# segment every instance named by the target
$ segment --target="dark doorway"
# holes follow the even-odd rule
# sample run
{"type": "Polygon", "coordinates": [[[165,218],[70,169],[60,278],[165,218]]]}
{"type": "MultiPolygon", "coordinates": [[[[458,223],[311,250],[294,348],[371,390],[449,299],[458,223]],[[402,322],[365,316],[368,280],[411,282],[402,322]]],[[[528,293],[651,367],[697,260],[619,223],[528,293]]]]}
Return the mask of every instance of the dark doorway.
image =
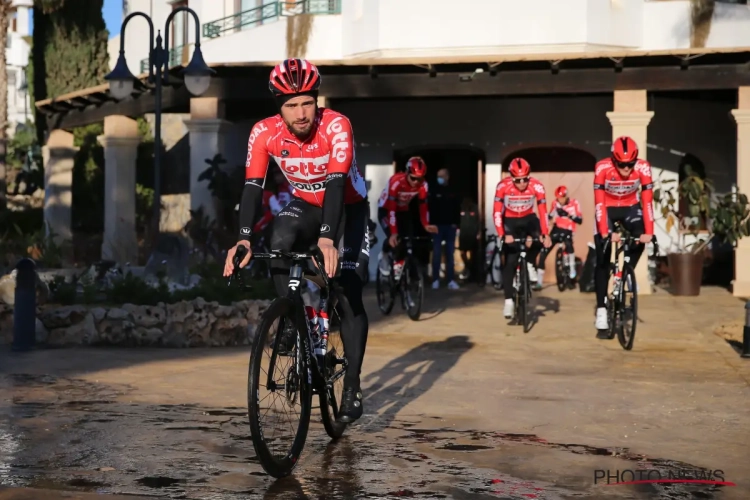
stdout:
{"type": "Polygon", "coordinates": [[[448,168],[450,175],[450,183],[461,195],[470,197],[473,201],[478,202],[479,184],[478,162],[481,160],[484,164],[484,151],[468,146],[425,146],[423,147],[413,147],[400,150],[394,152],[395,169],[397,173],[404,171],[406,162],[411,156],[421,156],[427,165],[428,169],[426,178],[429,185],[435,185],[438,171],[443,168],[448,168]]]}

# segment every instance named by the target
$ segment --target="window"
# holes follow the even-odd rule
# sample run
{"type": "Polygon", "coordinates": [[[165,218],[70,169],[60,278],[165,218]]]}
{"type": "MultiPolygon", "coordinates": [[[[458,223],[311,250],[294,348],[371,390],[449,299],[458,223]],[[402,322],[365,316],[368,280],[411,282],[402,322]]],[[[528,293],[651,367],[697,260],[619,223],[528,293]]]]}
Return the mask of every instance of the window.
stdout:
{"type": "Polygon", "coordinates": [[[11,68],[7,69],[7,83],[8,87],[15,87],[16,83],[16,78],[17,74],[15,70],[11,68]]]}

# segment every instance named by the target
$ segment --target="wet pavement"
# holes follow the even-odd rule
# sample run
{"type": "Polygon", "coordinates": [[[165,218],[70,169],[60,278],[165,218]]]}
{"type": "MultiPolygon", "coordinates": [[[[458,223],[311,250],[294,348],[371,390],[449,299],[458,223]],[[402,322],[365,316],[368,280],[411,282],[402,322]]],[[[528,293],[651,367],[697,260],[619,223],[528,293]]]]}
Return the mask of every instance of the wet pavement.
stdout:
{"type": "Polygon", "coordinates": [[[633,352],[622,351],[617,342],[594,339],[591,295],[547,290],[535,297],[539,321],[528,334],[500,319],[499,296],[490,290],[466,289],[450,295],[431,293],[423,321],[412,322],[397,308],[384,320],[371,304],[371,333],[364,370],[365,416],[334,444],[327,438],[316,409],[304,454],[292,477],[277,482],[264,474],[252,450],[246,413],[247,349],[81,349],[43,350],[22,354],[0,353],[0,500],[117,498],[183,498],[187,499],[302,498],[392,498],[519,499],[628,498],[709,499],[750,498],[750,433],[750,360],[742,360],[728,343],[711,333],[713,324],[743,312],[742,303],[720,290],[708,289],[701,298],[676,298],[663,294],[642,298],[639,329],[633,352]],[[737,486],[672,483],[625,485],[605,484],[638,480],[674,477],[727,481],[737,486]]]}

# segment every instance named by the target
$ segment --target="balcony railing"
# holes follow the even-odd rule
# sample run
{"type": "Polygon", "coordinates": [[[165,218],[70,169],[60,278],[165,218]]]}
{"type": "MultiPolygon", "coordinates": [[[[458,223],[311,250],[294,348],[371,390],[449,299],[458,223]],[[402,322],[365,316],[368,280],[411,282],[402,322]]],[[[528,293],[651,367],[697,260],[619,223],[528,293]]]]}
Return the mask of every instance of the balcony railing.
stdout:
{"type": "MultiPolygon", "coordinates": [[[[168,67],[179,66],[183,61],[183,52],[187,47],[187,50],[190,51],[193,44],[183,45],[169,49],[169,58],[168,67]]],[[[140,61],[140,72],[141,74],[149,72],[149,60],[150,59],[146,58],[140,61]]],[[[186,58],[189,60],[192,54],[189,51],[186,58]]]]}
{"type": "Polygon", "coordinates": [[[312,0],[288,1],[270,3],[251,9],[214,21],[203,24],[203,36],[207,38],[216,38],[227,32],[236,32],[263,24],[267,22],[276,20],[282,16],[290,16],[302,14],[309,14],[320,15],[341,13],[341,0],[312,0]]]}

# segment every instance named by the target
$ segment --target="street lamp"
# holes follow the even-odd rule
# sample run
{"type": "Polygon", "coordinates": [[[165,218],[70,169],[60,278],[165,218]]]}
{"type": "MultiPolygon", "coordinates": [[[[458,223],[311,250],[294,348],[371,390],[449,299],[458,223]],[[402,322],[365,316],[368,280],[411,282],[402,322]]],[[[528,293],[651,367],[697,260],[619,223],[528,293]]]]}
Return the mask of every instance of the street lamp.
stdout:
{"type": "Polygon", "coordinates": [[[186,87],[192,95],[199,96],[206,92],[210,84],[210,77],[216,72],[205,63],[200,46],[200,22],[196,13],[188,7],[184,6],[173,10],[167,18],[164,31],[166,39],[163,47],[160,31],[154,40],[153,20],[144,12],[133,12],[124,19],[121,27],[119,55],[115,67],[105,78],[109,83],[110,93],[116,100],[122,100],[132,94],[136,78],[129,69],[125,57],[125,32],[128,22],[135,16],[144,17],[149,24],[150,42],[148,81],[155,85],[154,136],[155,145],[154,156],[154,182],[153,223],[154,246],[158,240],[161,210],[161,182],[160,178],[161,162],[161,139],[162,87],[164,83],[168,84],[169,54],[169,29],[175,15],[183,11],[191,13],[195,23],[195,43],[193,55],[189,63],[181,72],[186,87]]]}

